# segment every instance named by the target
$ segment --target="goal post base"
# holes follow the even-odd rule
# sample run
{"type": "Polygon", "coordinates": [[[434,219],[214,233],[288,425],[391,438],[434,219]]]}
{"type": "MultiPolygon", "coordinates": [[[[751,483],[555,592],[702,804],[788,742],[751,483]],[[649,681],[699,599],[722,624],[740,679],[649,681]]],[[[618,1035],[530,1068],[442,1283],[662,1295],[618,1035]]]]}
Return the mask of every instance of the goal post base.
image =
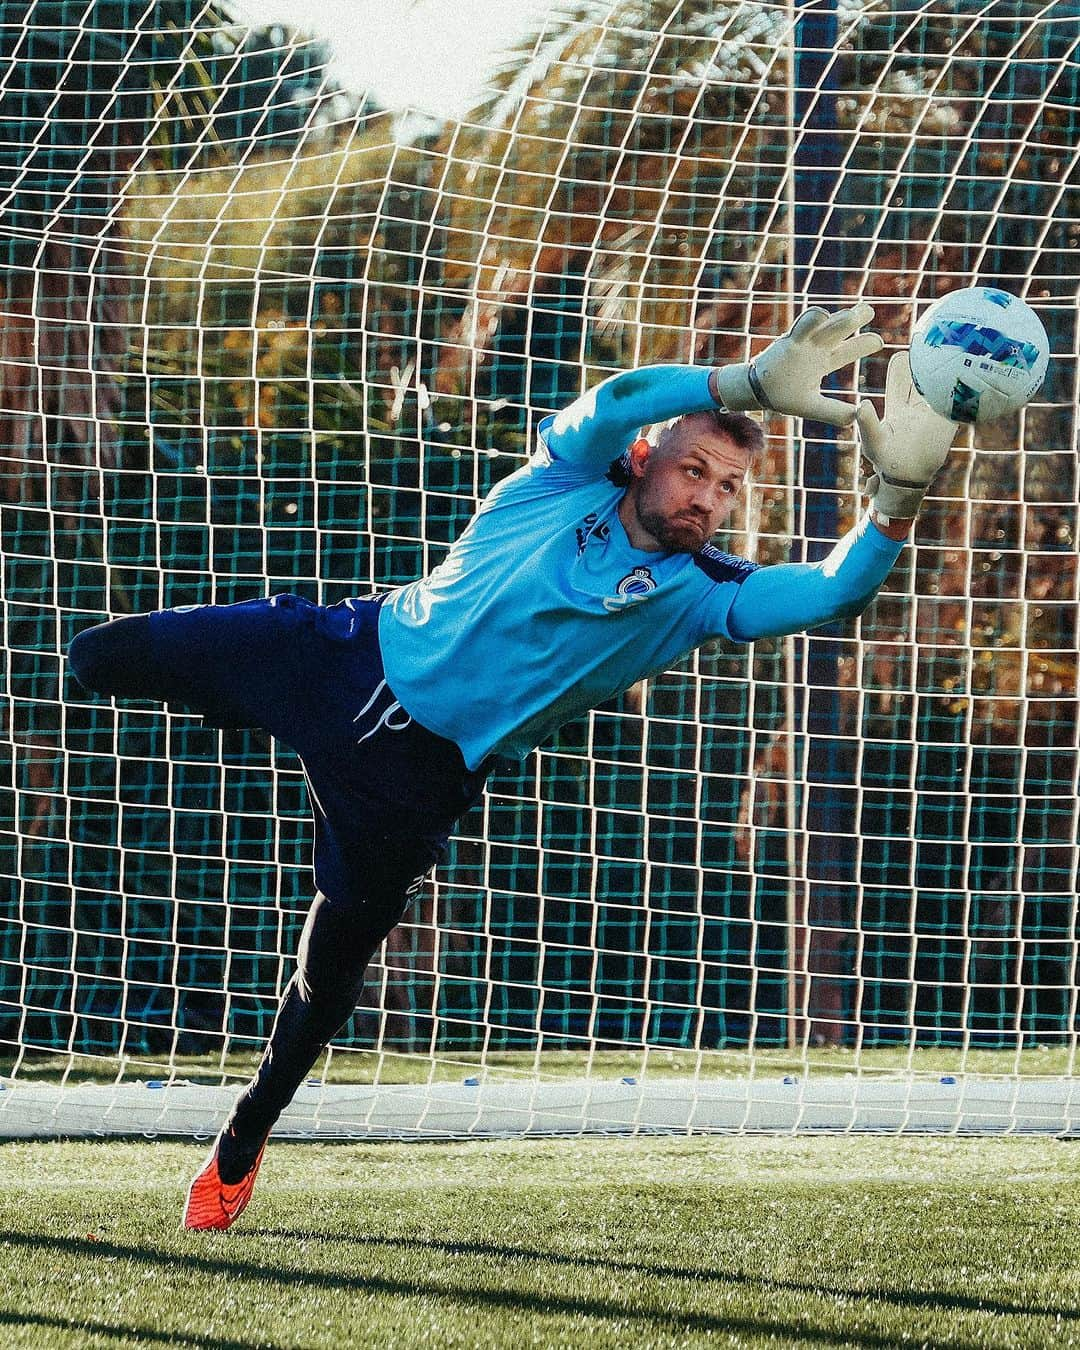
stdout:
{"type": "MultiPolygon", "coordinates": [[[[276,1137],[315,1140],[430,1140],[674,1133],[703,1134],[863,1132],[992,1135],[1011,1133],[1070,1134],[1080,1129],[1080,1083],[1070,1079],[954,1077],[874,1077],[771,1078],[767,1079],[567,1080],[551,1083],[460,1082],[429,1085],[332,1086],[313,1081],[302,1087],[274,1130],[276,1137]]],[[[5,1084],[0,1093],[0,1137],[48,1139],[141,1136],[208,1138],[216,1133],[235,1099],[236,1089],[175,1080],[103,1085],[5,1084]]]]}

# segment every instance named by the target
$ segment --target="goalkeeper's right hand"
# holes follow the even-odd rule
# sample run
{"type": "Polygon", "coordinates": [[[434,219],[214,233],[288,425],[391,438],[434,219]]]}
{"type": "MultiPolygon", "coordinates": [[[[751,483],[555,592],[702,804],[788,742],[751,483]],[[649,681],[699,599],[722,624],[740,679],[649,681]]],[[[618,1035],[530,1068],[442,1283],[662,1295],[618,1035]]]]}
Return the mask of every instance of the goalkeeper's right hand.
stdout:
{"type": "Polygon", "coordinates": [[[914,387],[907,351],[900,351],[890,359],[886,380],[884,421],[880,420],[872,403],[864,401],[858,405],[856,416],[862,453],[876,470],[864,486],[871,499],[871,505],[882,523],[915,517],[932,479],[944,463],[958,426],[932,409],[914,387]]]}
{"type": "Polygon", "coordinates": [[[857,332],[875,316],[872,306],[862,303],[833,314],[816,307],[804,312],[785,335],[777,339],[750,363],[724,366],[713,370],[710,385],[714,397],[728,412],[765,409],[841,427],[850,425],[855,416],[855,405],[821,394],[820,386],[825,377],[844,366],[880,351],[883,341],[875,332],[857,332]]]}

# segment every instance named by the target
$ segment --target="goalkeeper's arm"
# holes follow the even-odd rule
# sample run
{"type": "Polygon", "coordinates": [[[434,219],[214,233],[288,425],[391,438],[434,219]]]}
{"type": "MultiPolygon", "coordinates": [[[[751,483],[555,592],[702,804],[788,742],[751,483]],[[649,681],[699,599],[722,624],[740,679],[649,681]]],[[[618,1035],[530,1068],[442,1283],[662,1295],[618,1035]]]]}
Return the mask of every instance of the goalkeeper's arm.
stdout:
{"type": "Polygon", "coordinates": [[[869,401],[858,405],[857,422],[863,453],[876,470],[866,486],[872,498],[870,514],[838,542],[826,558],[815,564],[784,564],[757,569],[743,582],[728,614],[730,636],[742,641],[797,632],[861,613],[879,590],[899,554],[928,487],[946,457],[957,426],[930,409],[913,387],[906,351],[891,358],[886,385],[885,418],[880,420],[869,401]]]}
{"type": "Polygon", "coordinates": [[[854,617],[863,611],[877,593],[902,550],[903,541],[887,537],[866,516],[838,542],[824,559],[814,564],[790,563],[760,567],[745,578],[738,590],[727,617],[729,636],[741,642],[805,631],[836,620],[854,617]]]}
{"type": "Polygon", "coordinates": [[[551,459],[603,472],[619,456],[642,427],[691,413],[719,408],[731,412],[764,409],[845,426],[855,418],[855,405],[821,394],[820,385],[829,374],[880,349],[882,340],[875,333],[857,331],[874,316],[870,305],[862,304],[830,315],[821,309],[807,310],[784,336],[774,341],[754,361],[720,367],[665,365],[646,366],[610,377],[552,418],[545,418],[539,430],[551,459]]]}

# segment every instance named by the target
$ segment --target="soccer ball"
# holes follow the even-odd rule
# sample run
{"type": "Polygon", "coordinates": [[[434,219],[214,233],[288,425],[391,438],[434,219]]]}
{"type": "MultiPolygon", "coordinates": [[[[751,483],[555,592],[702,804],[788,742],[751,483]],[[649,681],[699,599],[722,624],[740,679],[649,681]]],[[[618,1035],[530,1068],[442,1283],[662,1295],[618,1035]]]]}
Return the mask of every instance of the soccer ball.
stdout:
{"type": "Polygon", "coordinates": [[[1046,331],[1038,316],[1024,301],[999,289],[978,286],[954,291],[936,302],[919,320],[910,343],[910,364],[914,385],[934,410],[957,423],[984,423],[1017,411],[1034,397],[1044,381],[1050,354],[1046,331]]]}

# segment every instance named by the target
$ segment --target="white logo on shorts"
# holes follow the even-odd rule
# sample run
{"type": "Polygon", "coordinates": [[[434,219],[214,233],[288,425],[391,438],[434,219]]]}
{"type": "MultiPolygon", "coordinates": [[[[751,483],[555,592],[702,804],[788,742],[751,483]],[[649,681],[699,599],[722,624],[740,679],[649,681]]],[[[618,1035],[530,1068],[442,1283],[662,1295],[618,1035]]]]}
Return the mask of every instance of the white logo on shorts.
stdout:
{"type": "Polygon", "coordinates": [[[405,895],[406,901],[411,901],[416,898],[423,888],[429,874],[425,872],[413,880],[406,889],[405,895]]]}
{"type": "MultiPolygon", "coordinates": [[[[411,723],[411,717],[397,700],[392,700],[378,716],[373,726],[360,737],[355,744],[360,745],[384,727],[391,732],[404,731],[411,723]],[[398,714],[397,720],[391,720],[398,714]]],[[[368,701],[353,720],[354,725],[359,723],[374,707],[383,691],[391,692],[384,678],[376,687],[368,701]]]]}

